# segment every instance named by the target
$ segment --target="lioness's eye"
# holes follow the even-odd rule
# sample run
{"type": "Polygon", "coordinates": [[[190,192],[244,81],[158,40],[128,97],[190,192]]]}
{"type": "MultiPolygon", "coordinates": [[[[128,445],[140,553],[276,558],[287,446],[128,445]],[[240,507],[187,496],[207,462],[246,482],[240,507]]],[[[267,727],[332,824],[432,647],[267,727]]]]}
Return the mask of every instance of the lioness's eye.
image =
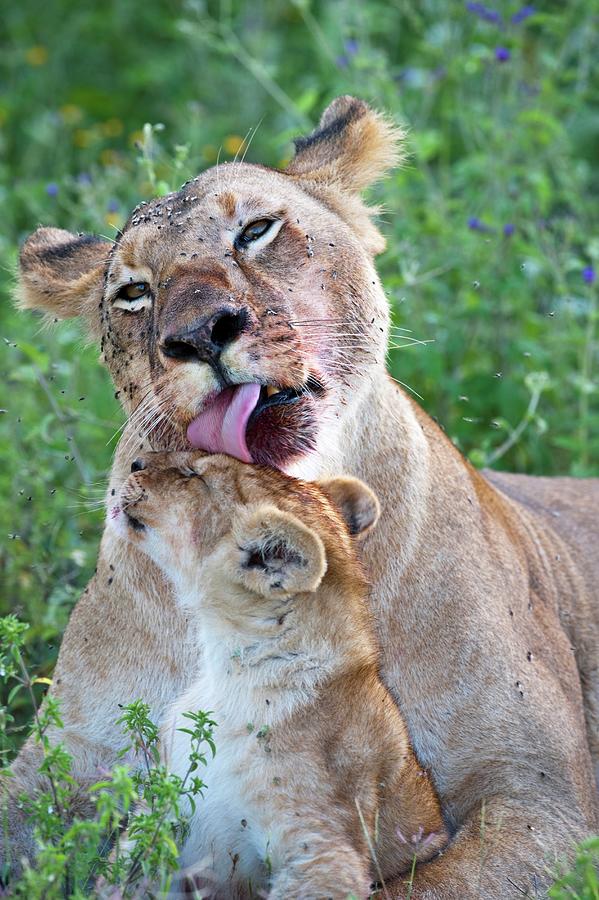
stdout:
{"type": "Polygon", "coordinates": [[[124,286],[119,290],[116,296],[119,298],[130,300],[135,300],[149,293],[150,285],[145,282],[138,282],[136,283],[131,283],[124,286]]]}
{"type": "Polygon", "coordinates": [[[264,218],[251,223],[247,226],[245,228],[237,238],[236,244],[243,246],[252,242],[265,235],[274,224],[275,220],[264,218]]]}
{"type": "Polygon", "coordinates": [[[149,283],[140,281],[141,282],[131,282],[121,287],[113,299],[113,307],[124,310],[129,313],[138,312],[150,306],[151,302],[151,292],[149,283]]]}

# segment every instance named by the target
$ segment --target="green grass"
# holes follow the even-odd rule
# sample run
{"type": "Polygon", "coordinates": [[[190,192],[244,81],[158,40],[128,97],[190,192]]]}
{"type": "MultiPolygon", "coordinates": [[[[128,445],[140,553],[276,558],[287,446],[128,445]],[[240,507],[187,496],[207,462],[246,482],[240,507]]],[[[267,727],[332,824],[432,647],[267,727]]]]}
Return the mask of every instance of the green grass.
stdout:
{"type": "MultiPolygon", "coordinates": [[[[50,676],[69,611],[93,570],[102,520],[97,505],[122,419],[108,378],[73,322],[47,331],[34,317],[13,311],[10,296],[18,244],[39,222],[112,235],[132,205],[216,161],[234,157],[242,139],[255,131],[246,158],[279,165],[291,156],[291,137],[310,128],[333,95],[350,92],[364,97],[409,125],[409,163],[375,190],[373,198],[386,206],[381,220],[389,245],[379,264],[397,324],[428,344],[390,350],[391,373],[423,397],[422,403],[473,462],[540,474],[599,475],[597,292],[591,269],[599,270],[596,151],[599,135],[599,79],[596,61],[598,0],[541,3],[536,14],[513,24],[517,3],[497,2],[501,25],[453,0],[387,0],[316,2],[160,0],[102,4],[25,0],[4,9],[0,43],[0,197],[2,213],[0,236],[0,452],[0,614],[13,611],[31,624],[26,643],[27,658],[40,675],[50,676]],[[145,122],[164,124],[163,130],[143,132],[145,122]]],[[[23,694],[15,701],[17,725],[30,718],[30,703],[23,694]]],[[[21,738],[17,731],[8,739],[8,752],[21,738]]]]}

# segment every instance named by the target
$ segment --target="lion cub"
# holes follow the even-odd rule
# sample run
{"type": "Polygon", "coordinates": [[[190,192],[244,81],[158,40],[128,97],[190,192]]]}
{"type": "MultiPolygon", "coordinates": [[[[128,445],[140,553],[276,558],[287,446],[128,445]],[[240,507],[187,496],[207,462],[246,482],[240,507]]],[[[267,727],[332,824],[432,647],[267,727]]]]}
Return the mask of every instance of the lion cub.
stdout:
{"type": "Polygon", "coordinates": [[[178,602],[197,615],[198,643],[203,653],[195,681],[173,706],[162,728],[162,756],[172,770],[182,775],[189,766],[189,737],[180,730],[185,711],[210,710],[218,724],[215,755],[202,775],[208,789],[191,817],[189,833],[181,853],[181,890],[191,883],[201,896],[215,898],[270,896],[278,899],[368,897],[371,881],[405,872],[415,857],[426,861],[446,845],[446,834],[435,791],[413,754],[401,715],[378,675],[377,650],[367,607],[368,584],[357,558],[354,536],[366,533],[378,519],[378,502],[367,486],[352,478],[338,478],[318,484],[299,482],[277,471],[248,465],[220,455],[155,453],[135,462],[109,519],[119,532],[145,552],[174,584],[178,602]]]}

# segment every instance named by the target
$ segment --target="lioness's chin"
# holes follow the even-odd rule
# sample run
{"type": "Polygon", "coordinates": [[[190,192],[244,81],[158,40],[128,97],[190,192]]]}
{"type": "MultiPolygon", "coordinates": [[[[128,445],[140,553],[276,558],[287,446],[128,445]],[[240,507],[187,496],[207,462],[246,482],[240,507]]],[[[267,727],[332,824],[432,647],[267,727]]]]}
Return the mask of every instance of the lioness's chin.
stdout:
{"type": "Polygon", "coordinates": [[[318,418],[317,401],[310,397],[301,395],[284,404],[275,404],[256,411],[248,422],[246,433],[246,442],[252,462],[285,470],[295,461],[315,450],[318,432],[318,418]]]}
{"type": "Polygon", "coordinates": [[[319,428],[320,408],[325,392],[320,381],[313,375],[300,388],[264,386],[258,383],[244,383],[232,386],[209,398],[186,428],[186,440],[190,447],[213,453],[223,453],[248,463],[255,463],[285,470],[295,461],[315,450],[319,428]]]}

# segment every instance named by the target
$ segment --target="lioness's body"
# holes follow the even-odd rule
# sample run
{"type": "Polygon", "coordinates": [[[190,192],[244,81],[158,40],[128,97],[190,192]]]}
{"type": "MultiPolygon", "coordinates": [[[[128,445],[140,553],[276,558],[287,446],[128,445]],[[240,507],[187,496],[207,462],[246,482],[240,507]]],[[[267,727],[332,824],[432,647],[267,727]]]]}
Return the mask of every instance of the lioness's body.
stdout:
{"type": "MultiPolygon", "coordinates": [[[[47,228],[26,243],[22,257],[24,302],[61,315],[81,314],[104,339],[104,355],[129,410],[141,403],[149,372],[159,399],[167,397],[178,440],[215,383],[207,365],[176,361],[161,354],[159,341],[197,316],[196,294],[182,294],[191,276],[202,285],[199,296],[212,310],[225,288],[249,297],[248,330],[226,349],[228,371],[238,380],[277,384],[295,365],[294,383],[303,382],[313,363],[324,370],[330,390],[323,398],[310,398],[312,450],[288,469],[305,478],[353,474],[372,486],[382,502],[382,525],[365,543],[365,558],[373,584],[372,605],[383,656],[383,677],[405,716],[416,753],[431,771],[456,837],[443,857],[416,872],[413,897],[447,900],[475,897],[497,900],[535,890],[547,879],[545,866],[598,826],[593,765],[599,763],[598,694],[599,607],[596,552],[599,481],[564,482],[491,476],[497,487],[470,467],[432,421],[389,380],[383,365],[388,312],[370,257],[383,247],[356,193],[384,168],[387,133],[361,103],[341,99],[326,112],[321,130],[301,144],[288,175],[253,166],[237,166],[227,181],[210,171],[201,177],[205,192],[189,219],[212,223],[197,261],[188,256],[197,245],[184,229],[157,232],[156,217],[140,215],[114,248],[47,228]],[[257,197],[290,206],[296,219],[271,250],[229,269],[235,250],[219,224],[234,229],[227,205],[255,203],[257,197]],[[151,266],[173,273],[156,287],[156,302],[136,316],[111,303],[113,289],[130,278],[155,279],[151,266]],[[317,315],[320,322],[349,321],[350,340],[329,330],[326,342],[313,327],[305,346],[291,323],[317,315]],[[141,341],[149,326],[153,329],[149,349],[141,341]]],[[[97,763],[110,764],[118,743],[116,703],[142,696],[160,712],[194,675],[186,618],[177,612],[159,574],[132,555],[126,565],[107,535],[101,551],[116,571],[101,567],[71,618],[61,649],[53,690],[61,697],[65,722],[75,741],[81,778],[95,780],[97,763]]],[[[139,430],[134,421],[117,454],[111,482],[115,489],[126,478],[139,430]]],[[[18,784],[34,784],[29,749],[17,762],[18,784]]],[[[156,450],[173,434],[149,435],[156,450]]]]}
{"type": "MultiPolygon", "coordinates": [[[[599,483],[565,481],[570,515],[554,492],[552,480],[494,474],[490,477],[530,501],[540,495],[543,510],[536,512],[498,491],[468,465],[436,427],[394,385],[383,381],[376,400],[384,409],[364,411],[364,431],[348,437],[347,456],[338,470],[364,479],[384,496],[380,528],[367,538],[364,550],[373,584],[373,610],[381,644],[383,677],[399,703],[419,760],[431,769],[447,817],[457,833],[453,849],[420,870],[421,896],[440,899],[469,897],[502,898],[511,895],[509,877],[521,887],[543,882],[545,855],[549,863],[597,826],[595,785],[583,717],[583,701],[574,647],[591,661],[599,646],[598,601],[586,587],[597,564],[591,551],[587,569],[573,563],[580,550],[568,548],[552,526],[555,522],[592,548],[594,534],[586,530],[599,483]],[[581,520],[571,511],[572,495],[580,493],[581,520]],[[374,444],[387,456],[385,472],[371,449],[374,444]],[[397,551],[390,560],[386,552],[393,534],[397,551]]],[[[194,675],[195,655],[193,637],[156,569],[149,575],[147,559],[133,551],[125,554],[109,532],[104,536],[99,570],[71,617],[63,642],[52,690],[61,697],[65,720],[78,741],[83,734],[92,743],[79,776],[93,782],[99,765],[109,765],[122,742],[114,723],[117,705],[144,696],[159,715],[194,675]],[[94,718],[88,712],[89,698],[93,698],[94,718]]],[[[599,761],[597,720],[591,716],[598,697],[597,666],[589,662],[586,701],[595,766],[599,761]]],[[[129,472],[129,460],[115,464],[112,485],[120,486],[129,472]]]]}

